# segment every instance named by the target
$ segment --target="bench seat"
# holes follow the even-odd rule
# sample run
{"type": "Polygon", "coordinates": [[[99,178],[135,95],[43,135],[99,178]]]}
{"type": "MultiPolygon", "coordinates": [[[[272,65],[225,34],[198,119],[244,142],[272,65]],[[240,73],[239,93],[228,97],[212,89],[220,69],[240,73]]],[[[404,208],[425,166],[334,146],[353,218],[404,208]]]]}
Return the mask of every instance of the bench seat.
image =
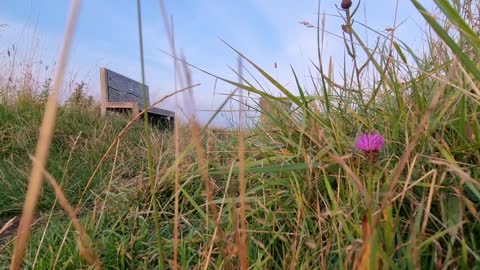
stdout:
{"type": "Polygon", "coordinates": [[[175,117],[175,112],[155,107],[153,107],[147,112],[150,113],[167,117],[175,117]]]}

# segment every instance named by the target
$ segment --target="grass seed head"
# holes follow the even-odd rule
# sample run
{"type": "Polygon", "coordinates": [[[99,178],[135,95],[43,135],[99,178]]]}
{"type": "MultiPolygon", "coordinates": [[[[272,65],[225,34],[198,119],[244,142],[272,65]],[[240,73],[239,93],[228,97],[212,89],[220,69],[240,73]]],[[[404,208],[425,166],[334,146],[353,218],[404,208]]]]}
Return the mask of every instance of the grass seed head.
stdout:
{"type": "Polygon", "coordinates": [[[341,4],[341,8],[347,10],[345,9],[349,9],[352,5],[352,1],[350,0],[342,0],[341,4]]]}

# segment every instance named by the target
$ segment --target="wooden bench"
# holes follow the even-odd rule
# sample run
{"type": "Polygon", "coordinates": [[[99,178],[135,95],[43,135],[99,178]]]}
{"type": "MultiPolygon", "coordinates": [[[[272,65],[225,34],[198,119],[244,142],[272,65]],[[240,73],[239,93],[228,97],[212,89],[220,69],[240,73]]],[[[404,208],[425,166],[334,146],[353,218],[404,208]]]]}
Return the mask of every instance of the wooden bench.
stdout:
{"type": "MultiPolygon", "coordinates": [[[[149,93],[149,87],[106,68],[100,68],[101,94],[101,115],[105,116],[108,111],[112,111],[131,112],[132,116],[136,117],[144,108],[143,92],[145,88],[147,105],[150,106],[149,93]]],[[[174,124],[175,112],[154,107],[153,107],[148,110],[148,116],[153,124],[162,126],[164,127],[173,128],[174,124]]]]}
{"type": "Polygon", "coordinates": [[[259,105],[261,114],[260,119],[261,123],[266,124],[270,121],[269,120],[270,116],[266,114],[268,113],[278,115],[280,111],[292,112],[292,101],[285,99],[284,101],[276,100],[271,100],[273,99],[268,100],[263,97],[261,97],[259,101],[259,105]]]}

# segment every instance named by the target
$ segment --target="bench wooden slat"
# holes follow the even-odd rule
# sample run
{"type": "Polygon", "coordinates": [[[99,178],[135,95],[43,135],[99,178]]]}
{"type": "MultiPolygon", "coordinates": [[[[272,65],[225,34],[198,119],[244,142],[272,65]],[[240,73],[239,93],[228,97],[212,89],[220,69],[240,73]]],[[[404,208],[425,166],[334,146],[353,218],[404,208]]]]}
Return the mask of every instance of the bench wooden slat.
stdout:
{"type": "Polygon", "coordinates": [[[147,104],[150,104],[149,95],[149,87],[110,70],[106,69],[106,75],[108,87],[108,101],[113,102],[137,102],[139,109],[143,109],[144,100],[143,95],[144,88],[146,92],[146,100],[147,104]]]}
{"type": "Polygon", "coordinates": [[[144,104],[143,94],[144,88],[146,91],[146,100],[147,104],[150,104],[149,95],[149,90],[148,86],[117,73],[108,69],[104,68],[105,73],[104,74],[106,82],[106,87],[107,93],[106,97],[108,102],[137,102],[139,109],[143,109],[143,102],[144,104]]]}

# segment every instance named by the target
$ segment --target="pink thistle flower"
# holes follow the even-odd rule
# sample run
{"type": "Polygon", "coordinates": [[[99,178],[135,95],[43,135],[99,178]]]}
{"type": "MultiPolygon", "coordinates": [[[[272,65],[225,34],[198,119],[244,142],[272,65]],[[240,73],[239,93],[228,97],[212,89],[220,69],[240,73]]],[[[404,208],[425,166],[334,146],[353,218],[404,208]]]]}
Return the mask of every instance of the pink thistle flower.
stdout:
{"type": "Polygon", "coordinates": [[[355,146],[358,150],[361,150],[367,153],[370,152],[377,152],[384,146],[385,140],[383,136],[379,133],[377,132],[373,132],[375,133],[369,133],[360,135],[357,139],[355,146]]]}

